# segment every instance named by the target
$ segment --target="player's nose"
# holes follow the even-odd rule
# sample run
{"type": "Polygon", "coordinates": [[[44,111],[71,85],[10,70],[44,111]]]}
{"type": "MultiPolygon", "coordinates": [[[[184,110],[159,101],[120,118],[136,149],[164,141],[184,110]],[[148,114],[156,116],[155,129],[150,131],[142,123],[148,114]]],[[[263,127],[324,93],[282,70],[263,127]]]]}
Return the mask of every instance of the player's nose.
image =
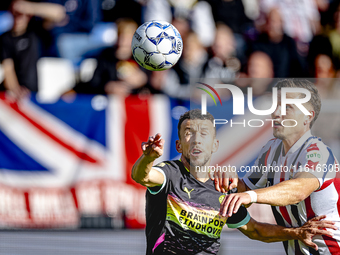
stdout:
{"type": "Polygon", "coordinates": [[[272,117],[273,119],[281,117],[282,113],[281,115],[281,106],[279,105],[278,104],[275,110],[272,114],[272,117]]]}
{"type": "Polygon", "coordinates": [[[200,144],[201,143],[201,139],[199,138],[201,138],[199,134],[196,132],[194,132],[192,136],[192,142],[195,144],[200,144]]]}

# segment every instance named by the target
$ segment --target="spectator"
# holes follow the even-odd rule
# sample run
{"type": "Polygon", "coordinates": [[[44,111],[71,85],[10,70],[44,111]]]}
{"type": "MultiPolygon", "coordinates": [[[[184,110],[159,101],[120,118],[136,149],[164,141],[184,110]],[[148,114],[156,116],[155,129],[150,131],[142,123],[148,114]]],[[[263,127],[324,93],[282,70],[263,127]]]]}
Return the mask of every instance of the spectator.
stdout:
{"type": "Polygon", "coordinates": [[[335,75],[335,71],[333,63],[331,58],[327,55],[323,54],[319,54],[315,59],[315,79],[316,77],[315,85],[316,85],[321,98],[324,99],[328,99],[332,98],[335,99],[339,99],[340,97],[340,91],[338,87],[339,86],[334,86],[336,82],[335,78],[334,80],[335,75]]]}
{"type": "Polygon", "coordinates": [[[260,8],[262,12],[269,13],[273,9],[277,9],[280,13],[282,17],[283,23],[283,30],[288,36],[304,43],[309,43],[312,39],[313,35],[318,33],[320,29],[320,15],[315,0],[303,0],[299,1],[283,0],[260,0],[260,8]]]}
{"type": "Polygon", "coordinates": [[[51,37],[44,40],[50,42],[46,46],[47,49],[44,55],[48,56],[65,58],[71,60],[77,69],[83,57],[87,52],[96,50],[113,45],[115,38],[114,36],[110,36],[110,40],[107,40],[104,36],[105,31],[110,31],[113,35],[115,32],[112,24],[101,24],[99,23],[102,19],[101,1],[93,0],[48,0],[46,1],[57,3],[65,7],[66,13],[65,19],[56,26],[49,30],[49,36],[51,37]]]}
{"type": "Polygon", "coordinates": [[[171,23],[173,19],[185,19],[189,21],[191,25],[191,29],[197,34],[202,44],[207,47],[212,45],[215,32],[215,24],[212,13],[211,6],[208,2],[204,1],[188,0],[183,0],[179,1],[175,0],[149,0],[147,3],[144,14],[144,21],[157,20],[164,20],[171,23]]]}
{"type": "Polygon", "coordinates": [[[30,21],[33,16],[40,17],[50,22],[58,22],[64,18],[64,10],[62,6],[56,4],[44,3],[35,3],[22,0],[14,0],[10,8],[11,13],[13,14],[14,20],[13,28],[9,31],[3,34],[0,39],[1,43],[1,61],[4,71],[4,76],[5,78],[2,86],[10,92],[16,99],[20,99],[30,91],[36,92],[38,89],[37,72],[37,63],[39,56],[39,46],[38,37],[33,29],[35,28],[30,21]]]}
{"type": "Polygon", "coordinates": [[[338,70],[340,67],[340,5],[338,5],[336,9],[336,11],[334,15],[334,28],[329,34],[329,39],[332,46],[332,50],[333,56],[334,57],[337,68],[338,70]]]}
{"type": "MultiPolygon", "coordinates": [[[[223,0],[209,0],[210,5],[211,3],[213,16],[216,23],[222,23],[228,26],[233,31],[236,44],[236,56],[240,59],[242,63],[246,63],[246,58],[245,54],[246,48],[246,42],[244,38],[244,34],[246,34],[254,27],[253,20],[249,18],[246,14],[245,7],[246,7],[245,2],[253,11],[257,8],[256,1],[232,0],[227,1],[223,0]]],[[[254,14],[252,14],[249,16],[253,18],[254,14]]]]}
{"type": "Polygon", "coordinates": [[[167,73],[163,80],[163,86],[162,88],[165,93],[172,97],[184,99],[190,99],[190,90],[189,86],[191,78],[197,78],[201,77],[203,70],[203,66],[207,59],[207,53],[205,49],[201,43],[196,33],[190,32],[185,40],[183,54],[178,63],[171,69],[167,73]]]}
{"type": "Polygon", "coordinates": [[[267,20],[265,28],[265,32],[260,35],[257,41],[255,41],[251,47],[251,51],[260,51],[264,52],[269,55],[273,63],[274,67],[274,77],[278,77],[282,78],[289,77],[300,77],[305,76],[305,73],[303,61],[298,54],[295,43],[295,41],[284,33],[283,28],[282,19],[280,13],[277,9],[273,9],[268,13],[267,20]]]}
{"type": "Polygon", "coordinates": [[[232,0],[228,1],[220,0],[210,0],[209,2],[212,7],[212,12],[216,23],[223,23],[229,27],[230,27],[233,32],[238,34],[242,34],[247,28],[247,26],[252,25],[252,21],[246,16],[245,11],[244,5],[242,0],[232,0]]]}
{"type": "Polygon", "coordinates": [[[205,64],[203,71],[203,78],[215,78],[219,79],[223,82],[228,82],[234,80],[236,76],[236,72],[240,70],[241,65],[239,59],[234,57],[235,53],[235,39],[232,30],[227,26],[223,24],[219,23],[216,28],[216,33],[215,37],[214,42],[211,48],[211,53],[209,58],[205,64]]]}
{"type": "Polygon", "coordinates": [[[308,58],[307,56],[309,72],[311,77],[315,77],[315,71],[316,73],[315,66],[315,61],[317,56],[321,54],[328,56],[332,59],[333,59],[332,45],[328,37],[324,35],[321,34],[314,37],[310,44],[309,49],[308,58]]]}
{"type": "Polygon", "coordinates": [[[273,64],[270,58],[266,53],[258,51],[251,54],[248,61],[247,69],[247,73],[244,77],[248,79],[240,79],[236,80],[237,84],[246,92],[245,87],[253,87],[253,96],[255,97],[263,95],[267,91],[273,86],[270,86],[273,81],[274,75],[273,64]]]}
{"type": "Polygon", "coordinates": [[[118,36],[117,44],[113,47],[108,48],[103,51],[98,58],[98,65],[90,82],[83,84],[77,84],[73,91],[80,93],[103,94],[116,94],[126,96],[131,93],[136,93],[138,89],[145,85],[147,81],[147,76],[139,67],[137,63],[132,59],[131,44],[132,38],[134,33],[137,28],[137,24],[133,20],[127,19],[117,20],[118,36]]]}

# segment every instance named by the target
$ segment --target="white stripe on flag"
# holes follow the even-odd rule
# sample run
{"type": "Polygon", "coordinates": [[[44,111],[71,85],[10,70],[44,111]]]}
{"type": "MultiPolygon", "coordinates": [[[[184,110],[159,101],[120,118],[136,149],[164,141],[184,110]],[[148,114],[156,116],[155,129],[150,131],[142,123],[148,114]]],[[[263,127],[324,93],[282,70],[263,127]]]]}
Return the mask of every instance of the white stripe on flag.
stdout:
{"type": "Polygon", "coordinates": [[[154,136],[158,133],[160,133],[165,141],[163,155],[157,159],[156,159],[154,164],[157,164],[159,162],[167,160],[170,158],[170,149],[172,126],[171,119],[171,115],[170,102],[169,98],[163,95],[156,95],[149,99],[149,107],[150,129],[150,136],[154,136]]]}

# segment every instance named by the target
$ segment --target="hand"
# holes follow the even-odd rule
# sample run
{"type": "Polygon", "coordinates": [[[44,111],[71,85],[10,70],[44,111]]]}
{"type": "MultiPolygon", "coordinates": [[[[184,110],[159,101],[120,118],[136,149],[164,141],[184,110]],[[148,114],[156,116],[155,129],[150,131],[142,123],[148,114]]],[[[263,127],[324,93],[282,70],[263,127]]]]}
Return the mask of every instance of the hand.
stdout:
{"type": "Polygon", "coordinates": [[[212,180],[214,180],[215,186],[215,188],[217,191],[225,193],[232,189],[237,187],[238,183],[238,177],[237,172],[233,171],[233,168],[229,167],[227,167],[228,171],[216,170],[212,172],[212,171],[209,173],[212,180]]]}
{"type": "Polygon", "coordinates": [[[149,157],[152,161],[161,156],[163,153],[164,140],[162,139],[161,138],[161,134],[157,133],[155,137],[151,136],[147,142],[143,142],[142,144],[142,148],[143,154],[147,157],[149,157]]]}
{"type": "Polygon", "coordinates": [[[329,231],[325,230],[326,228],[329,229],[338,230],[338,229],[334,224],[334,222],[325,220],[321,220],[327,218],[325,217],[327,216],[323,215],[321,216],[315,217],[307,221],[302,227],[296,228],[297,234],[297,239],[304,243],[306,245],[311,247],[316,250],[318,250],[318,246],[313,242],[312,243],[312,238],[316,235],[325,235],[333,238],[333,234],[329,231]]]}
{"type": "Polygon", "coordinates": [[[19,86],[14,86],[10,88],[6,91],[7,93],[8,99],[13,103],[21,100],[29,96],[30,95],[30,91],[25,87],[18,85],[19,86]]]}
{"type": "Polygon", "coordinates": [[[247,193],[233,193],[235,194],[226,195],[220,207],[220,215],[224,217],[229,216],[227,217],[231,217],[233,213],[237,213],[238,210],[241,205],[247,205],[251,203],[251,198],[249,194],[247,193]]]}

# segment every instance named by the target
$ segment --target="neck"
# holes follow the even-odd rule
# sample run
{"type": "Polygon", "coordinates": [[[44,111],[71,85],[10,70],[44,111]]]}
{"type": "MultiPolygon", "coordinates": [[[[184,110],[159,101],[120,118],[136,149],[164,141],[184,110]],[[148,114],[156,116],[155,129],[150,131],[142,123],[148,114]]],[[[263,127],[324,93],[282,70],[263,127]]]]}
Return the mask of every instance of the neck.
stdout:
{"type": "MultiPolygon", "coordinates": [[[[187,161],[183,155],[181,155],[181,160],[187,170],[189,170],[190,174],[196,179],[201,182],[205,182],[209,179],[209,175],[208,171],[202,172],[204,171],[196,171],[196,169],[195,167],[190,165],[187,161]]],[[[209,162],[211,161],[207,162],[207,166],[211,163],[209,162]]]]}
{"type": "Polygon", "coordinates": [[[279,43],[281,42],[283,38],[283,34],[277,34],[273,35],[269,35],[270,41],[274,43],[279,43]]]}
{"type": "Polygon", "coordinates": [[[285,156],[290,149],[304,134],[309,131],[309,129],[307,130],[303,133],[301,134],[297,134],[293,135],[288,139],[284,139],[282,140],[284,149],[284,154],[285,156]]]}
{"type": "Polygon", "coordinates": [[[14,37],[17,37],[22,35],[27,31],[23,30],[12,30],[12,32],[11,32],[14,37]]]}

